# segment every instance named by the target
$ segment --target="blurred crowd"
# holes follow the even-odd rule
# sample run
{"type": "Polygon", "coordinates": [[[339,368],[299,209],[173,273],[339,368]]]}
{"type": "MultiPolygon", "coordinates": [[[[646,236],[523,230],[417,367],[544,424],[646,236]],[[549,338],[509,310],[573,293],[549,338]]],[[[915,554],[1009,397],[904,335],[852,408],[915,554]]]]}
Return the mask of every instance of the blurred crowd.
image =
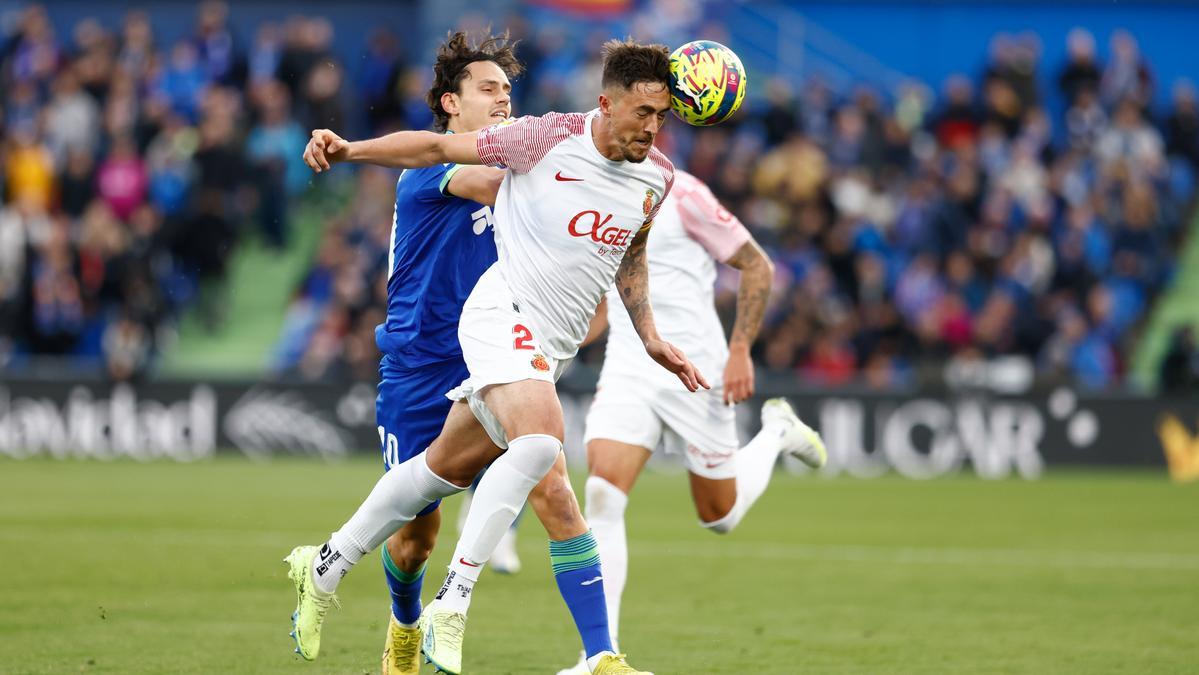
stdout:
{"type": "MultiPolygon", "coordinates": [[[[756,85],[754,99],[729,123],[700,131],[672,121],[659,143],[675,162],[704,180],[750,228],[776,262],[775,295],[754,356],[761,367],[814,386],[855,384],[884,389],[943,379],[945,370],[970,373],[1000,356],[1021,361],[1029,371],[1099,389],[1121,384],[1151,304],[1175,273],[1175,252],[1187,226],[1199,162],[1199,108],[1190,83],[1157,83],[1132,34],[1116,31],[1101,59],[1095,36],[1078,28],[1069,34],[1066,62],[1045,64],[1035,35],[996,35],[983,72],[956,75],[934,89],[916,81],[887,90],[872,86],[837,87],[814,77],[795,87],[780,79],[756,85]]],[[[286,247],[297,201],[313,182],[299,158],[310,128],[329,127],[355,137],[429,126],[427,59],[405,59],[414,46],[381,26],[364,36],[349,70],[335,55],[331,23],[297,16],[257,25],[246,37],[231,28],[226,4],[200,4],[188,35],[169,44],[158,39],[147,15],[132,10],[115,29],[84,20],[68,36],[56,34],[43,8],[28,7],[0,40],[0,184],[0,367],[44,354],[100,359],[115,378],[144,373],[189,305],[212,323],[221,321],[220,284],[232,251],[248,232],[270,246],[286,247]]],[[[385,307],[385,272],[395,173],[366,169],[332,174],[325,181],[349,180],[352,196],[324,229],[312,263],[297,284],[272,365],[278,373],[372,379],[378,363],[372,335],[385,307]]],[[[595,29],[582,40],[559,28],[511,16],[504,24],[522,41],[518,52],[528,69],[513,91],[517,115],[592,108],[599,77],[598,45],[611,32],[595,29]]],[[[698,28],[688,3],[656,0],[631,24],[634,36],[674,43],[699,33],[721,39],[719,27],[698,28]]],[[[725,269],[718,283],[718,310],[731,323],[737,275],[725,269]]],[[[1190,333],[1172,337],[1169,363],[1199,363],[1190,333]]],[[[590,349],[581,360],[596,362],[602,350],[590,349]]],[[[465,28],[482,29],[483,19],[467,19],[465,28]]]]}
{"type": "MultiPolygon", "coordinates": [[[[1121,31],[1110,36],[1110,59],[1100,61],[1093,36],[1081,29],[1069,33],[1067,63],[1042,65],[1034,36],[997,34],[985,72],[951,77],[937,94],[916,81],[889,92],[865,85],[841,92],[814,78],[795,91],[782,81],[770,82],[766,102],[749,106],[730,123],[696,132],[675,121],[660,143],[677,163],[701,178],[749,226],[777,263],[776,296],[755,352],[758,365],[777,373],[792,373],[811,386],[857,384],[883,389],[944,379],[944,372],[971,373],[1000,356],[1029,373],[1100,389],[1124,382],[1136,338],[1153,300],[1174,274],[1174,252],[1186,227],[1199,159],[1199,110],[1191,84],[1175,83],[1168,108],[1154,109],[1155,80],[1132,35],[1121,31]],[[1055,68],[1057,92],[1041,91],[1042,68],[1055,68]],[[1061,109],[1052,112],[1049,93],[1061,109]]],[[[351,210],[335,223],[298,298],[279,364],[317,377],[334,371],[370,375],[376,356],[368,346],[383,300],[387,240],[379,222],[389,222],[390,183],[377,172],[365,172],[351,210]]],[[[530,34],[517,23],[530,73],[516,84],[517,114],[590,108],[599,62],[587,49],[561,50],[563,35],[553,30],[530,34]]],[[[718,305],[727,322],[734,314],[736,275],[727,269],[719,282],[718,305]]],[[[582,361],[598,361],[603,348],[584,351],[582,361]]]]}
{"type": "Polygon", "coordinates": [[[742,129],[697,134],[686,164],[765,240],[780,269],[780,297],[760,344],[759,361],[772,370],[794,370],[816,385],[847,384],[860,373],[868,386],[883,388],[939,377],[941,362],[962,373],[999,355],[1016,355],[1043,377],[1068,379],[1093,389],[1121,382],[1151,302],[1174,274],[1174,252],[1188,221],[1199,159],[1199,113],[1193,86],[1177,82],[1168,108],[1153,108],[1155,80],[1132,35],[1119,30],[1111,36],[1110,59],[1100,62],[1093,35],[1079,28],[1068,35],[1068,62],[1052,65],[1064,110],[1053,115],[1041,90],[1040,46],[1034,35],[996,35],[984,73],[950,77],[937,97],[917,82],[888,93],[865,87],[838,93],[812,80],[796,95],[776,83],[767,106],[742,119],[742,129]]]}
{"type": "Polygon", "coordinates": [[[0,367],[17,368],[44,355],[67,357],[80,366],[99,364],[114,378],[127,379],[146,372],[158,351],[170,340],[181,309],[198,302],[206,322],[220,321],[220,282],[243,228],[254,228],[269,246],[286,246],[290,203],[310,182],[299,157],[311,126],[341,123],[342,67],[328,56],[332,33],[328,21],[296,17],[279,24],[261,24],[251,44],[243,44],[230,28],[226,4],[209,1],[199,6],[189,35],[170,44],[160,41],[147,14],[131,10],[114,31],[91,19],[79,22],[68,36],[57,34],[44,7],[30,6],[5,23],[10,32],[0,37],[0,176],[5,195],[0,213],[0,367]]]}

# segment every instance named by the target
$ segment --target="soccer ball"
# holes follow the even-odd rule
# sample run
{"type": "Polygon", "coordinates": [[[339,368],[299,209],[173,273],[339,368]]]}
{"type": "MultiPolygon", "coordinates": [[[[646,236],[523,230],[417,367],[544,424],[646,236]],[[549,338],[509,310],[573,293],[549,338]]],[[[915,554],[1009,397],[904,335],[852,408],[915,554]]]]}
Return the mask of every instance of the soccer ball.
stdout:
{"type": "Polygon", "coordinates": [[[670,55],[670,84],[672,109],[676,116],[690,125],[701,126],[715,125],[728,119],[740,106],[745,96],[746,88],[746,77],[744,68],[739,58],[732,50],[717,42],[706,40],[695,40],[678,48],[670,55]]]}

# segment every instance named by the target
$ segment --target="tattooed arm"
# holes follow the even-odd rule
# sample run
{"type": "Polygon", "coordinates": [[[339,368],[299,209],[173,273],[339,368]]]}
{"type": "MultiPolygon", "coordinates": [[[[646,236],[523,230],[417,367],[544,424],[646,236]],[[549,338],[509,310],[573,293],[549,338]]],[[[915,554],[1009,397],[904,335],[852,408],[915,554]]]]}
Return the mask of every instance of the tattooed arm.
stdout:
{"type": "Polygon", "coordinates": [[[622,301],[628,312],[635,330],[645,344],[659,337],[654,322],[649,298],[648,279],[648,264],[646,254],[648,235],[651,228],[648,223],[635,236],[627,249],[616,274],[615,283],[622,301]]]}
{"type": "Polygon", "coordinates": [[[642,340],[648,354],[658,363],[677,376],[690,391],[696,391],[699,387],[710,388],[704,377],[691,363],[681,351],[661,338],[655,326],[649,297],[648,270],[646,247],[650,226],[648,222],[636,235],[628,247],[616,274],[615,283],[622,301],[628,312],[635,330],[642,340]]]}
{"type": "Polygon", "coordinates": [[[729,344],[729,358],[724,374],[724,402],[731,405],[749,399],[754,391],[754,371],[749,349],[757,336],[763,319],[773,280],[773,265],[766,254],[751,237],[725,263],[741,272],[736,308],[736,316],[729,344]]]}

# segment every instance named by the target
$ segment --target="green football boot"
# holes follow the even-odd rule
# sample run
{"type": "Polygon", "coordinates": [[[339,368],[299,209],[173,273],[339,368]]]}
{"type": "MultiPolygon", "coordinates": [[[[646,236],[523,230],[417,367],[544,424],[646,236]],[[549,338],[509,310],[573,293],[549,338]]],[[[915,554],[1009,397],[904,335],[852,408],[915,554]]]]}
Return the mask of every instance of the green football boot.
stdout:
{"type": "Polygon", "coordinates": [[[330,606],[339,607],[336,595],[323,593],[314,585],[312,576],[313,562],[320,549],[316,546],[298,546],[283,561],[289,565],[288,577],[295,583],[297,601],[296,608],[292,616],[293,630],[291,634],[296,644],[295,652],[307,660],[315,660],[319,654],[321,630],[325,616],[330,606]]]}

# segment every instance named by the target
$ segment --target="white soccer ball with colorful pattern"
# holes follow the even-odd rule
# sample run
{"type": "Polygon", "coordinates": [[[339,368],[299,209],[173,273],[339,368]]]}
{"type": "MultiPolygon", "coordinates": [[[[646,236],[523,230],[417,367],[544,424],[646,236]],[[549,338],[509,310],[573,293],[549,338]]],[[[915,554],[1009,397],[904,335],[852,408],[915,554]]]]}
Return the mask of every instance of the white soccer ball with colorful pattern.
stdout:
{"type": "Polygon", "coordinates": [[[746,91],[746,79],[745,70],[740,60],[732,50],[717,42],[697,39],[674,50],[670,57],[670,80],[672,109],[676,116],[688,124],[696,126],[708,126],[718,124],[728,119],[736,112],[744,99],[746,91]]]}

